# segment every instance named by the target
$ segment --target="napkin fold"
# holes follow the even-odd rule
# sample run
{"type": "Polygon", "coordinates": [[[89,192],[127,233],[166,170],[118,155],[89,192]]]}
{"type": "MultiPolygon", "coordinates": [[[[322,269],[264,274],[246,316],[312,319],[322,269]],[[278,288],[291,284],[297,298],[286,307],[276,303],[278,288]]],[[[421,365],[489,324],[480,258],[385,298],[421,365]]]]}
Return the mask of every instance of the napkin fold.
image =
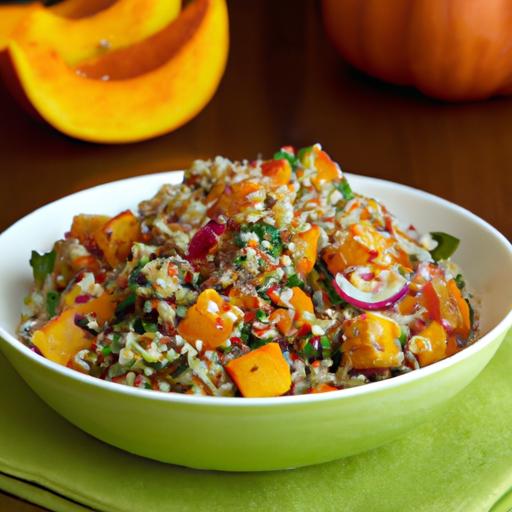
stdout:
{"type": "Polygon", "coordinates": [[[512,330],[493,360],[474,382],[452,400],[441,416],[434,418],[395,442],[369,452],[326,464],[286,471],[263,473],[227,473],[193,470],[160,463],[132,455],[107,445],[82,432],[60,417],[37,397],[0,354],[0,489],[55,511],[73,512],[91,509],[110,512],[123,511],[182,512],[283,511],[430,512],[446,511],[455,512],[507,512],[512,509],[512,330]]]}

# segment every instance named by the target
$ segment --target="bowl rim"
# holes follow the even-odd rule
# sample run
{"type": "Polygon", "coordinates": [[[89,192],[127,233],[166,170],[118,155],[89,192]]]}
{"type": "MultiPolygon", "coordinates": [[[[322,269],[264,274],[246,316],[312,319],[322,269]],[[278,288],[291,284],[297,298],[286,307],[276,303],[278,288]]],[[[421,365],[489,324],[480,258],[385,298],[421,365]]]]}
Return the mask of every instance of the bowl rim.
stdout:
{"type": "MultiPolygon", "coordinates": [[[[348,399],[364,394],[372,394],[386,391],[427,377],[457,364],[481,351],[500,336],[505,334],[512,325],[512,306],[508,313],[488,332],[467,348],[447,358],[425,367],[388,379],[370,383],[352,388],[338,390],[325,393],[253,398],[233,397],[201,396],[161,392],[122,385],[85,374],[58,364],[32,351],[0,324],[0,337],[25,357],[53,372],[59,373],[62,377],[74,379],[87,386],[96,386],[108,392],[120,393],[138,399],[150,398],[151,400],[188,405],[205,405],[215,407],[268,407],[295,406],[310,403],[322,403],[326,401],[348,399]]],[[[425,191],[406,185],[379,178],[375,178],[351,173],[344,173],[349,179],[354,178],[363,184],[376,184],[381,187],[397,189],[436,202],[461,214],[469,220],[478,224],[493,236],[508,252],[512,258],[512,245],[503,234],[486,221],[470,211],[450,201],[425,191]]],[[[146,174],[100,184],[62,197],[38,208],[17,221],[0,234],[0,240],[6,234],[16,230],[17,226],[32,216],[36,216],[48,208],[75,197],[87,194],[97,189],[162,177],[162,185],[166,184],[165,177],[178,175],[184,171],[175,170],[146,174]]]]}

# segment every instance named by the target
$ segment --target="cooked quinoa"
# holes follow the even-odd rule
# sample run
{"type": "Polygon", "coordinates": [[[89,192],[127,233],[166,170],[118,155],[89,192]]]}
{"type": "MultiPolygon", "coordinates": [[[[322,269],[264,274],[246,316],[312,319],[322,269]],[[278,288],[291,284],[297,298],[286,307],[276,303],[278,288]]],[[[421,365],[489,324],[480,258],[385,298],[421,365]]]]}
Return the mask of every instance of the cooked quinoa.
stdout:
{"type": "Polygon", "coordinates": [[[140,202],[137,213],[127,210],[114,217],[81,214],[74,217],[70,231],[46,254],[31,253],[35,284],[25,303],[18,333],[21,340],[42,356],[86,374],[121,384],[165,392],[221,396],[272,396],[324,392],[352,387],[410,372],[454,354],[474,341],[477,327],[465,282],[457,265],[449,259],[459,241],[446,233],[419,234],[412,225],[402,224],[378,200],[354,192],[339,167],[318,144],[297,151],[285,146],[269,160],[233,162],[221,157],[193,162],[179,185],[163,185],[153,198],[140,202]]]}

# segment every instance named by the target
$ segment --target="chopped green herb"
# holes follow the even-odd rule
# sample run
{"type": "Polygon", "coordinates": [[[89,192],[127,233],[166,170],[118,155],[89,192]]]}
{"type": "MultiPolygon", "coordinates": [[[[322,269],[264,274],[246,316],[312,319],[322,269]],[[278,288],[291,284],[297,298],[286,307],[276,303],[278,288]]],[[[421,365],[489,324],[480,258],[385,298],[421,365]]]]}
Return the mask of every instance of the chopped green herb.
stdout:
{"type": "Polygon", "coordinates": [[[259,322],[265,322],[268,320],[268,316],[263,310],[259,309],[258,309],[256,313],[256,317],[259,322]]]}
{"type": "Polygon", "coordinates": [[[406,345],[407,341],[407,333],[402,329],[399,337],[399,341],[402,347],[403,347],[406,345]]]}
{"type": "Polygon", "coordinates": [[[241,329],[240,338],[244,341],[242,342],[246,343],[250,340],[252,326],[248,323],[244,323],[241,329]]]}
{"type": "Polygon", "coordinates": [[[32,251],[30,260],[30,264],[32,268],[33,272],[34,279],[38,287],[42,287],[46,278],[46,276],[52,273],[54,268],[56,257],[56,252],[53,250],[47,253],[41,254],[35,251],[32,251]]]}
{"type": "Polygon", "coordinates": [[[247,258],[245,255],[239,255],[233,260],[234,265],[239,267],[243,265],[245,262],[247,258]]]}
{"type": "Polygon", "coordinates": [[[147,322],[143,320],[142,323],[143,327],[145,332],[149,332],[153,333],[157,332],[158,328],[158,325],[155,323],[151,322],[147,322]]]}
{"type": "Polygon", "coordinates": [[[135,304],[136,298],[136,297],[135,293],[130,293],[124,300],[117,305],[115,313],[116,317],[120,317],[124,315],[130,310],[132,309],[135,304]]]}
{"type": "Polygon", "coordinates": [[[354,198],[355,196],[347,180],[344,178],[342,181],[335,184],[335,188],[340,192],[342,193],[344,199],[347,201],[354,198]]]}
{"type": "Polygon", "coordinates": [[[112,353],[112,350],[110,346],[104,346],[101,351],[103,355],[104,356],[106,357],[112,353]]]}
{"type": "Polygon", "coordinates": [[[293,274],[288,277],[287,284],[288,287],[298,287],[302,288],[304,287],[304,283],[300,278],[298,274],[293,274]]]}
{"type": "Polygon", "coordinates": [[[298,157],[293,154],[293,153],[285,151],[281,149],[273,155],[273,159],[275,160],[286,159],[289,163],[293,170],[295,171],[299,163],[298,157]]]}
{"type": "Polygon", "coordinates": [[[440,232],[431,232],[430,235],[438,244],[430,253],[432,257],[435,261],[438,261],[447,259],[455,252],[458,247],[460,240],[453,236],[446,233],[440,232]]]}
{"type": "Polygon", "coordinates": [[[252,337],[252,338],[248,343],[248,344],[251,349],[255,349],[265,345],[271,341],[272,340],[267,340],[254,337],[252,337]]]}
{"type": "Polygon", "coordinates": [[[59,304],[60,296],[60,294],[56,291],[48,291],[46,297],[46,306],[48,314],[50,318],[54,317],[57,313],[57,309],[59,304]]]}
{"type": "Polygon", "coordinates": [[[457,275],[454,279],[457,286],[460,290],[464,289],[465,287],[465,282],[462,275],[461,274],[457,274],[457,275]]]}
{"type": "Polygon", "coordinates": [[[112,337],[112,341],[110,346],[111,350],[114,354],[118,354],[120,351],[122,347],[120,341],[122,336],[118,333],[114,333],[112,337]]]}
{"type": "Polygon", "coordinates": [[[313,148],[313,146],[308,146],[298,150],[297,155],[298,160],[303,164],[304,164],[304,160],[307,155],[313,148]]]}
{"type": "Polygon", "coordinates": [[[331,355],[331,343],[328,337],[328,336],[323,335],[320,339],[320,343],[322,351],[322,356],[328,359],[331,355]]]}
{"type": "Polygon", "coordinates": [[[249,224],[242,227],[240,232],[236,239],[236,242],[239,247],[243,247],[247,244],[242,238],[242,234],[251,232],[255,233],[260,241],[269,241],[270,247],[261,246],[263,250],[275,257],[279,256],[282,252],[283,246],[279,229],[263,222],[259,222],[254,224],[249,224]]]}

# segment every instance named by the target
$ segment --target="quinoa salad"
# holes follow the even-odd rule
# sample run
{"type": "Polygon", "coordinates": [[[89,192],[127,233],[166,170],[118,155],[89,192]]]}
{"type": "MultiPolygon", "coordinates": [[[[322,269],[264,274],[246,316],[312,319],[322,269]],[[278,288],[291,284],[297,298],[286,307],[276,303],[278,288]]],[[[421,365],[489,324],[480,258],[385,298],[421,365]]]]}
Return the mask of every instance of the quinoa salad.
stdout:
{"type": "Polygon", "coordinates": [[[394,217],[378,200],[354,192],[340,168],[318,144],[297,151],[289,146],[283,147],[271,159],[234,162],[221,157],[193,162],[179,185],[163,185],[155,196],[140,203],[137,211],[126,210],[113,217],[96,214],[76,214],[69,230],[48,253],[31,252],[34,286],[25,301],[18,331],[19,338],[33,351],[57,363],[95,377],[120,384],[163,392],[218,396],[264,397],[329,392],[391,378],[427,366],[461,351],[476,340],[478,321],[461,271],[450,258],[460,241],[443,232],[421,234],[411,225],[394,217]]]}

